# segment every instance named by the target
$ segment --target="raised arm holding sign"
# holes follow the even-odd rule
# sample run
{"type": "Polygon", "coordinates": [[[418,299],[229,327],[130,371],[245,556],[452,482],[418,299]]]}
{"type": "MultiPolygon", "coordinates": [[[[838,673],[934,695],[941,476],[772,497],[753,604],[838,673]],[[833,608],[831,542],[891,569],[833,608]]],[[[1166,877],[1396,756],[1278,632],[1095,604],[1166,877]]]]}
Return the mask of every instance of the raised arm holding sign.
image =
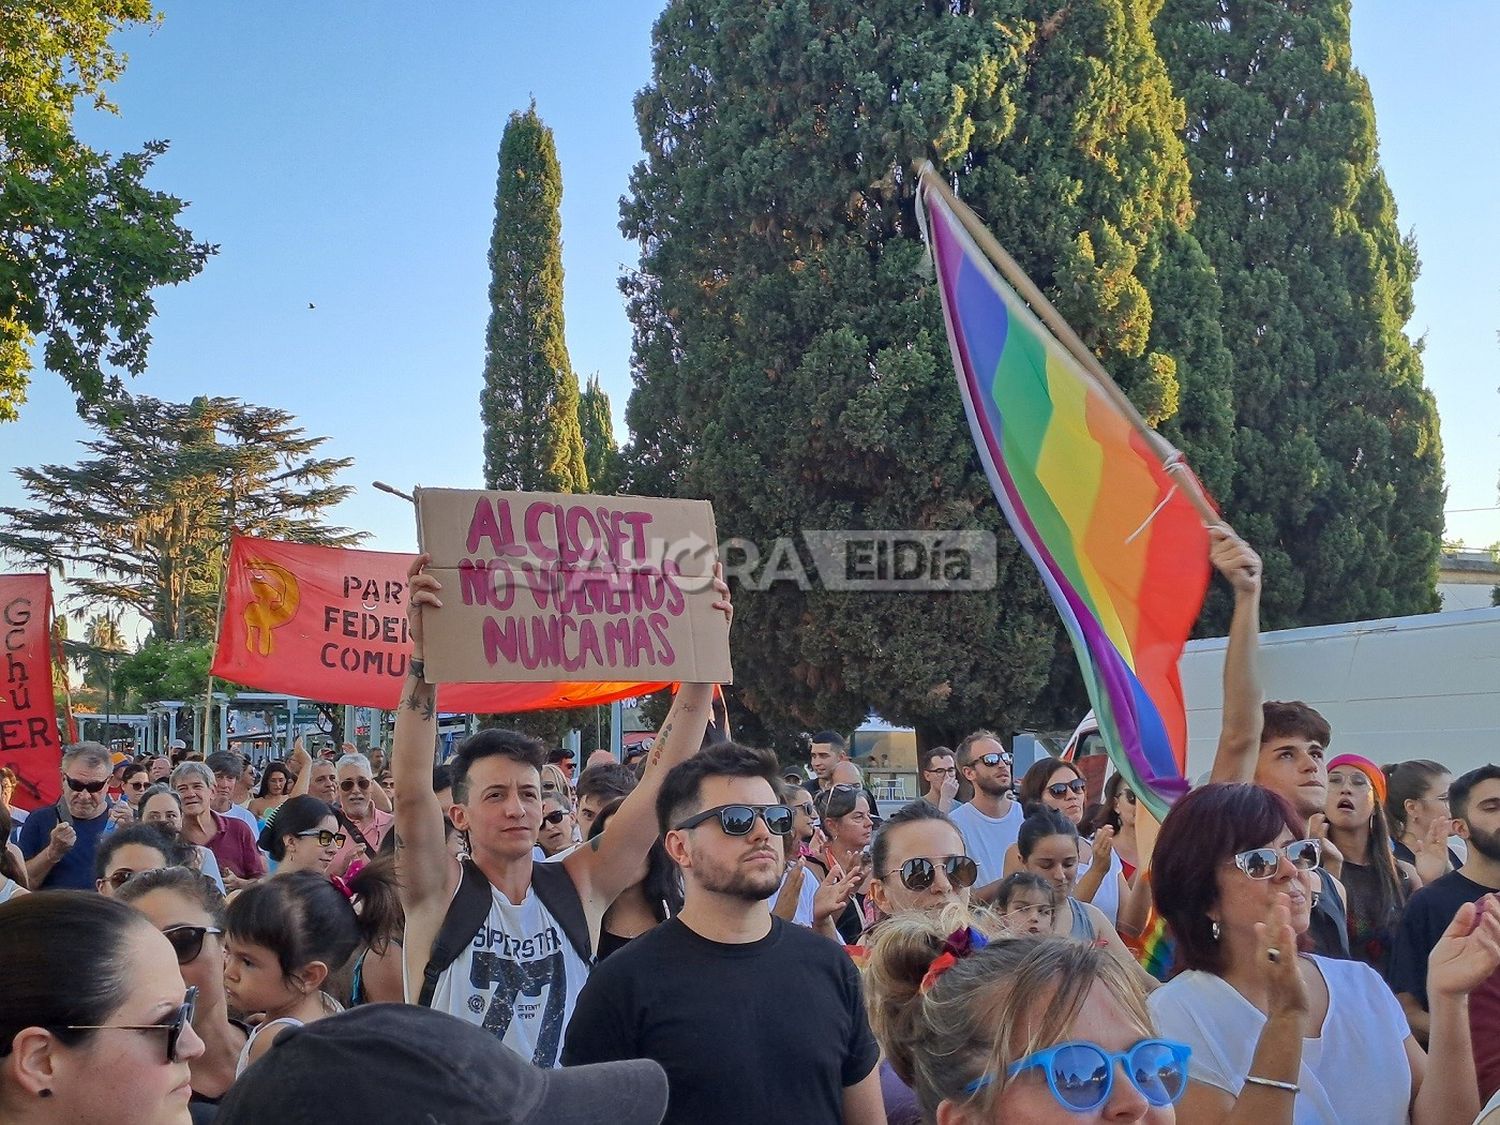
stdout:
{"type": "MultiPolygon", "coordinates": [[[[409,610],[412,660],[394,732],[393,768],[401,798],[396,807],[397,860],[406,917],[404,949],[407,997],[480,1025],[537,1066],[556,1067],[566,1026],[591,963],[603,913],[622,889],[635,880],[657,832],[654,804],[664,773],[699,750],[712,713],[712,683],[684,682],[654,743],[643,779],[613,818],[606,834],[557,863],[533,863],[533,850],[541,815],[542,744],[516,732],[484,730],[462,745],[453,764],[453,806],[443,810],[432,789],[438,689],[426,679],[432,646],[427,627],[463,595],[428,571],[425,554],[411,568],[409,610]],[[466,837],[471,861],[460,864],[449,855],[444,842],[444,813],[466,837]]],[[[707,579],[712,609],[719,616],[722,653],[697,652],[709,664],[728,669],[727,628],[733,611],[716,562],[707,579]]]]}

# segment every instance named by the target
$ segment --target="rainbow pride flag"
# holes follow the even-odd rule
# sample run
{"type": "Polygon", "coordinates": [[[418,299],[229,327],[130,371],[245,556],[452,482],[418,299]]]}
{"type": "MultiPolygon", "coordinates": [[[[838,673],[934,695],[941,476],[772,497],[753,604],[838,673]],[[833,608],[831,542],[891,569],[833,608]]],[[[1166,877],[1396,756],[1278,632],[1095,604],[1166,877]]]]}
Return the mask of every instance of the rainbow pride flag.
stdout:
{"type": "Polygon", "coordinates": [[[989,262],[947,200],[924,179],[919,199],[938,282],[954,365],[978,453],[1009,524],[1037,568],[1071,638],[1108,753],[1131,787],[1158,820],[1185,790],[1186,718],[1177,664],[1201,607],[1209,576],[1207,533],[1194,506],[1164,467],[1161,455],[1078,361],[1056,340],[989,262]]]}

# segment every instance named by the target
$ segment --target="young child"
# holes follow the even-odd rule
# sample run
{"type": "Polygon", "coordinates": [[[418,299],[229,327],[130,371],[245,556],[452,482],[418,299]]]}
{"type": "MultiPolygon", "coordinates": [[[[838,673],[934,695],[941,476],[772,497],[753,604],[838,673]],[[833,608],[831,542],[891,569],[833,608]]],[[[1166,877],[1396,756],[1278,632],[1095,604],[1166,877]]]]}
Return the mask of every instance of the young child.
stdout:
{"type": "Polygon", "coordinates": [[[280,1032],[343,1010],[341,1004],[326,991],[331,978],[337,978],[363,946],[382,945],[399,924],[400,908],[391,866],[365,866],[346,881],[335,881],[309,870],[276,875],[249,887],[230,904],[227,920],[225,987],[230,1006],[242,1013],[264,1013],[264,1019],[252,1032],[239,1057],[236,1076],[273,1045],[280,1032]]]}
{"type": "Polygon", "coordinates": [[[1007,877],[1000,886],[995,903],[995,909],[1006,932],[1017,937],[1052,933],[1056,902],[1052,884],[1042,876],[1024,870],[1007,877]]]}

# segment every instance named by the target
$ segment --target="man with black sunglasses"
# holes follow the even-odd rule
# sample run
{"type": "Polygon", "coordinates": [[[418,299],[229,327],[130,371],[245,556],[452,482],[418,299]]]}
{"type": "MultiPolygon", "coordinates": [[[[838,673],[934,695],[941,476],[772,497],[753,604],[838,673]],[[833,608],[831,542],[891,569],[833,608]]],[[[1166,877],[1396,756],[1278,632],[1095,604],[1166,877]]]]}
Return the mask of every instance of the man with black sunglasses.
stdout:
{"type": "Polygon", "coordinates": [[[1003,878],[1007,850],[1016,843],[1023,818],[1022,810],[1010,793],[1012,781],[1011,758],[993,732],[981,730],[971,733],[958,745],[957,760],[962,774],[973,787],[973,799],[950,810],[950,817],[962,832],[968,853],[978,864],[978,886],[973,893],[980,901],[990,901],[1003,878]]]}
{"type": "Polygon", "coordinates": [[[25,859],[28,877],[32,890],[60,889],[95,890],[94,862],[100,837],[118,823],[128,823],[133,816],[125,801],[110,803],[106,791],[111,775],[110,752],[101,744],[85,742],[68,748],[62,756],[62,797],[56,804],[33,811],[22,827],[18,843],[25,859]]]}
{"type": "Polygon", "coordinates": [[[377,855],[394,822],[393,814],[383,810],[376,803],[375,793],[378,789],[369,760],[363,753],[345,753],[336,764],[336,778],[338,789],[338,808],[351,831],[345,843],[335,855],[328,868],[329,875],[342,875],[350,863],[361,857],[368,859],[377,855]]]}
{"type": "Polygon", "coordinates": [[[655,806],[667,853],[682,870],[686,897],[680,914],[636,939],[594,970],[579,1000],[565,1040],[563,1062],[566,1066],[631,1058],[653,1058],[667,1070],[671,1095],[665,1122],[759,1125],[774,1121],[851,1125],[886,1121],[876,1068],[880,1054],[866,1019],[857,970],[839,945],[772,915],[769,901],[781,882],[786,842],[793,829],[794,812],[777,798],[775,757],[767,752],[724,742],[673,768],[663,782],[655,806]],[[775,998],[797,996],[796,1010],[781,1009],[775,998]]]}

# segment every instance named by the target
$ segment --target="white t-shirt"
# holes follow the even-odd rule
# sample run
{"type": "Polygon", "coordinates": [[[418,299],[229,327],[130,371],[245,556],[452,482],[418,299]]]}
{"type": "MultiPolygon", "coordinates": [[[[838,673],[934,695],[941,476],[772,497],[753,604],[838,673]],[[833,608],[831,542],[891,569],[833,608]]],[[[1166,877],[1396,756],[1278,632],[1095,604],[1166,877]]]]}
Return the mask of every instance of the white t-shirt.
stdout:
{"type": "MultiPolygon", "coordinates": [[[[820,881],[814,871],[807,867],[799,889],[797,909],[792,920],[795,924],[811,928],[814,924],[814,899],[820,887],[820,881]]],[[[773,904],[794,868],[789,868],[776,892],[770,897],[773,904]]]]}
{"type": "MultiPolygon", "coordinates": [[[[1110,870],[1106,875],[1091,901],[1094,906],[1100,910],[1112,925],[1118,926],[1118,912],[1120,904],[1119,881],[1123,873],[1123,865],[1117,853],[1110,851],[1110,870]]],[[[1091,865],[1086,859],[1080,858],[1076,873],[1075,884],[1084,877],[1091,865]]],[[[1080,857],[1091,856],[1089,840],[1081,840],[1080,857]]]]}
{"type": "MultiPolygon", "coordinates": [[[[1412,1077],[1403,1042],[1410,1031],[1403,1011],[1384,981],[1365,963],[1310,956],[1328,986],[1329,1006],[1321,1031],[1316,1038],[1305,1038],[1292,1119],[1296,1125],[1407,1125],[1412,1077]]],[[[1148,1004],[1162,1037],[1191,1045],[1190,1077],[1238,1097],[1250,1068],[1266,1017],[1228,983],[1206,971],[1184,971],[1150,996],[1148,1004]]]]}
{"type": "Polygon", "coordinates": [[[950,811],[949,816],[960,829],[963,835],[968,854],[978,865],[977,887],[987,885],[1003,877],[1006,851],[1016,843],[1023,818],[1020,803],[1012,799],[1007,814],[997,819],[981,812],[970,803],[960,804],[950,811]]]}
{"type": "MultiPolygon", "coordinates": [[[[514,905],[493,885],[490,916],[469,947],[441,974],[430,1006],[483,1028],[524,1059],[545,1069],[559,1066],[563,1036],[589,971],[569,942],[561,926],[529,886],[523,902],[514,905]]],[[[407,981],[407,996],[415,996],[411,981],[407,981]]]]}
{"type": "Polygon", "coordinates": [[[237,819],[249,828],[252,839],[258,839],[260,831],[260,824],[256,816],[245,807],[232,803],[227,811],[220,815],[237,819]]]}

